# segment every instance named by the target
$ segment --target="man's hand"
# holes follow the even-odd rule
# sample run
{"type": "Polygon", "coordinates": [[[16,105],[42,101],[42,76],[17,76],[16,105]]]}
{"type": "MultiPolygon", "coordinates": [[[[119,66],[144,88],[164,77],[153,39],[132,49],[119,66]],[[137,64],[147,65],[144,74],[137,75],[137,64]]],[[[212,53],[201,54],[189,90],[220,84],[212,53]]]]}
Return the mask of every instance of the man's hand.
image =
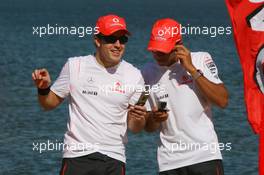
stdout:
{"type": "Polygon", "coordinates": [[[148,132],[153,132],[157,130],[159,128],[160,128],[161,123],[167,120],[168,118],[168,111],[158,111],[158,108],[157,107],[153,107],[151,112],[148,112],[146,125],[145,126],[145,130],[148,132]]]}
{"type": "MultiPolygon", "coordinates": [[[[216,84],[212,82],[209,81],[206,77],[202,76],[199,77],[202,77],[196,80],[196,85],[198,86],[199,90],[208,101],[222,108],[226,107],[228,103],[228,92],[224,85],[225,84],[216,84]]],[[[175,55],[175,60],[179,59],[183,67],[194,77],[194,76],[197,71],[192,62],[191,58],[190,51],[182,45],[176,45],[174,49],[175,55]]]]}
{"type": "Polygon", "coordinates": [[[128,109],[129,110],[128,112],[130,117],[134,118],[136,120],[140,120],[138,121],[145,120],[145,117],[147,113],[146,112],[146,107],[144,106],[135,105],[135,106],[130,105],[128,109]]]}
{"type": "Polygon", "coordinates": [[[146,107],[137,105],[133,106],[131,104],[128,108],[128,127],[132,132],[136,133],[140,131],[145,127],[147,111],[146,113],[146,107]]]}
{"type": "Polygon", "coordinates": [[[190,51],[184,46],[182,45],[176,45],[173,50],[174,50],[175,54],[175,60],[177,61],[179,59],[182,65],[186,70],[187,71],[191,74],[197,71],[196,70],[196,69],[192,63],[190,51]]]}
{"type": "Polygon", "coordinates": [[[152,110],[151,114],[154,121],[160,123],[167,120],[168,116],[168,111],[158,111],[158,108],[157,107],[153,107],[152,110]]]}
{"type": "MultiPolygon", "coordinates": [[[[36,87],[40,89],[46,89],[50,86],[51,82],[51,79],[49,73],[46,69],[36,69],[32,74],[32,78],[34,82],[36,87]]],[[[54,93],[55,92],[50,91],[47,95],[39,95],[38,93],[38,99],[41,106],[46,110],[50,110],[56,108],[63,100],[63,98],[61,98],[54,93]]]]}
{"type": "Polygon", "coordinates": [[[36,87],[41,89],[45,89],[49,87],[51,83],[51,79],[49,73],[46,69],[36,69],[32,74],[32,78],[34,82],[36,87]]]}

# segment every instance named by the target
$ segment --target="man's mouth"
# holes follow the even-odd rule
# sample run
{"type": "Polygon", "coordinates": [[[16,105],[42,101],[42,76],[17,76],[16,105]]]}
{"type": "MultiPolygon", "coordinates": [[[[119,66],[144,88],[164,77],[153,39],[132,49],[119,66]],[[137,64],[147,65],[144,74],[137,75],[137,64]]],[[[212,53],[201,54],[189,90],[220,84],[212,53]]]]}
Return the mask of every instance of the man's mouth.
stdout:
{"type": "Polygon", "coordinates": [[[119,56],[121,54],[120,50],[111,50],[111,52],[112,52],[114,56],[119,56]]]}

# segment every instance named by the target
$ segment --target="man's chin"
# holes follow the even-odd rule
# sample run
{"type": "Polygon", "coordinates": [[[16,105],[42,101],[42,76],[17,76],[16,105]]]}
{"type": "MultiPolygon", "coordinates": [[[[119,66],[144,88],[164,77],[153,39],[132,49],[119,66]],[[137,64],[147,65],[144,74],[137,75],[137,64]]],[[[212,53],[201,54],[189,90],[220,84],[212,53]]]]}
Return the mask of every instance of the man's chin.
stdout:
{"type": "Polygon", "coordinates": [[[116,57],[118,56],[111,56],[111,62],[114,64],[118,64],[121,60],[121,56],[116,57]]]}
{"type": "Polygon", "coordinates": [[[111,55],[112,60],[116,62],[119,62],[121,60],[122,56],[122,54],[117,54],[119,55],[111,55]]]}

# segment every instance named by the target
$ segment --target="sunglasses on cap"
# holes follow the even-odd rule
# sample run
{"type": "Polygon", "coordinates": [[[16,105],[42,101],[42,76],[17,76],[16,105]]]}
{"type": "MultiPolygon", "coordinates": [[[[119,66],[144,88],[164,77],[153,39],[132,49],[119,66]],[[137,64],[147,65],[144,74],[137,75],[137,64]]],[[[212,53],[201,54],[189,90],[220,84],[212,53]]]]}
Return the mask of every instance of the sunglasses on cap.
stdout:
{"type": "Polygon", "coordinates": [[[124,44],[128,42],[128,37],[124,35],[120,37],[112,36],[113,35],[108,36],[100,35],[101,34],[97,35],[98,37],[99,38],[105,41],[106,43],[111,44],[115,43],[118,39],[120,43],[120,44],[124,44]]]}

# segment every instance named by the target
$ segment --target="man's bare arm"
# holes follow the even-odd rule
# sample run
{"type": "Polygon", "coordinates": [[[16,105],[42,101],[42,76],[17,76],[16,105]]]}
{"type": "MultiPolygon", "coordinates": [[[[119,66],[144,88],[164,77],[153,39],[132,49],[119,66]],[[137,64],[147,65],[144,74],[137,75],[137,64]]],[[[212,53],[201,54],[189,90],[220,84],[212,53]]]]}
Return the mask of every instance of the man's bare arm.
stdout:
{"type": "Polygon", "coordinates": [[[32,78],[34,82],[36,87],[41,91],[43,92],[46,91],[47,93],[42,94],[38,93],[38,99],[41,106],[42,108],[43,106],[44,110],[51,110],[57,107],[63,100],[64,99],[58,96],[53,92],[49,90],[49,88],[51,83],[51,79],[49,73],[46,69],[36,69],[32,74],[32,78]]]}

